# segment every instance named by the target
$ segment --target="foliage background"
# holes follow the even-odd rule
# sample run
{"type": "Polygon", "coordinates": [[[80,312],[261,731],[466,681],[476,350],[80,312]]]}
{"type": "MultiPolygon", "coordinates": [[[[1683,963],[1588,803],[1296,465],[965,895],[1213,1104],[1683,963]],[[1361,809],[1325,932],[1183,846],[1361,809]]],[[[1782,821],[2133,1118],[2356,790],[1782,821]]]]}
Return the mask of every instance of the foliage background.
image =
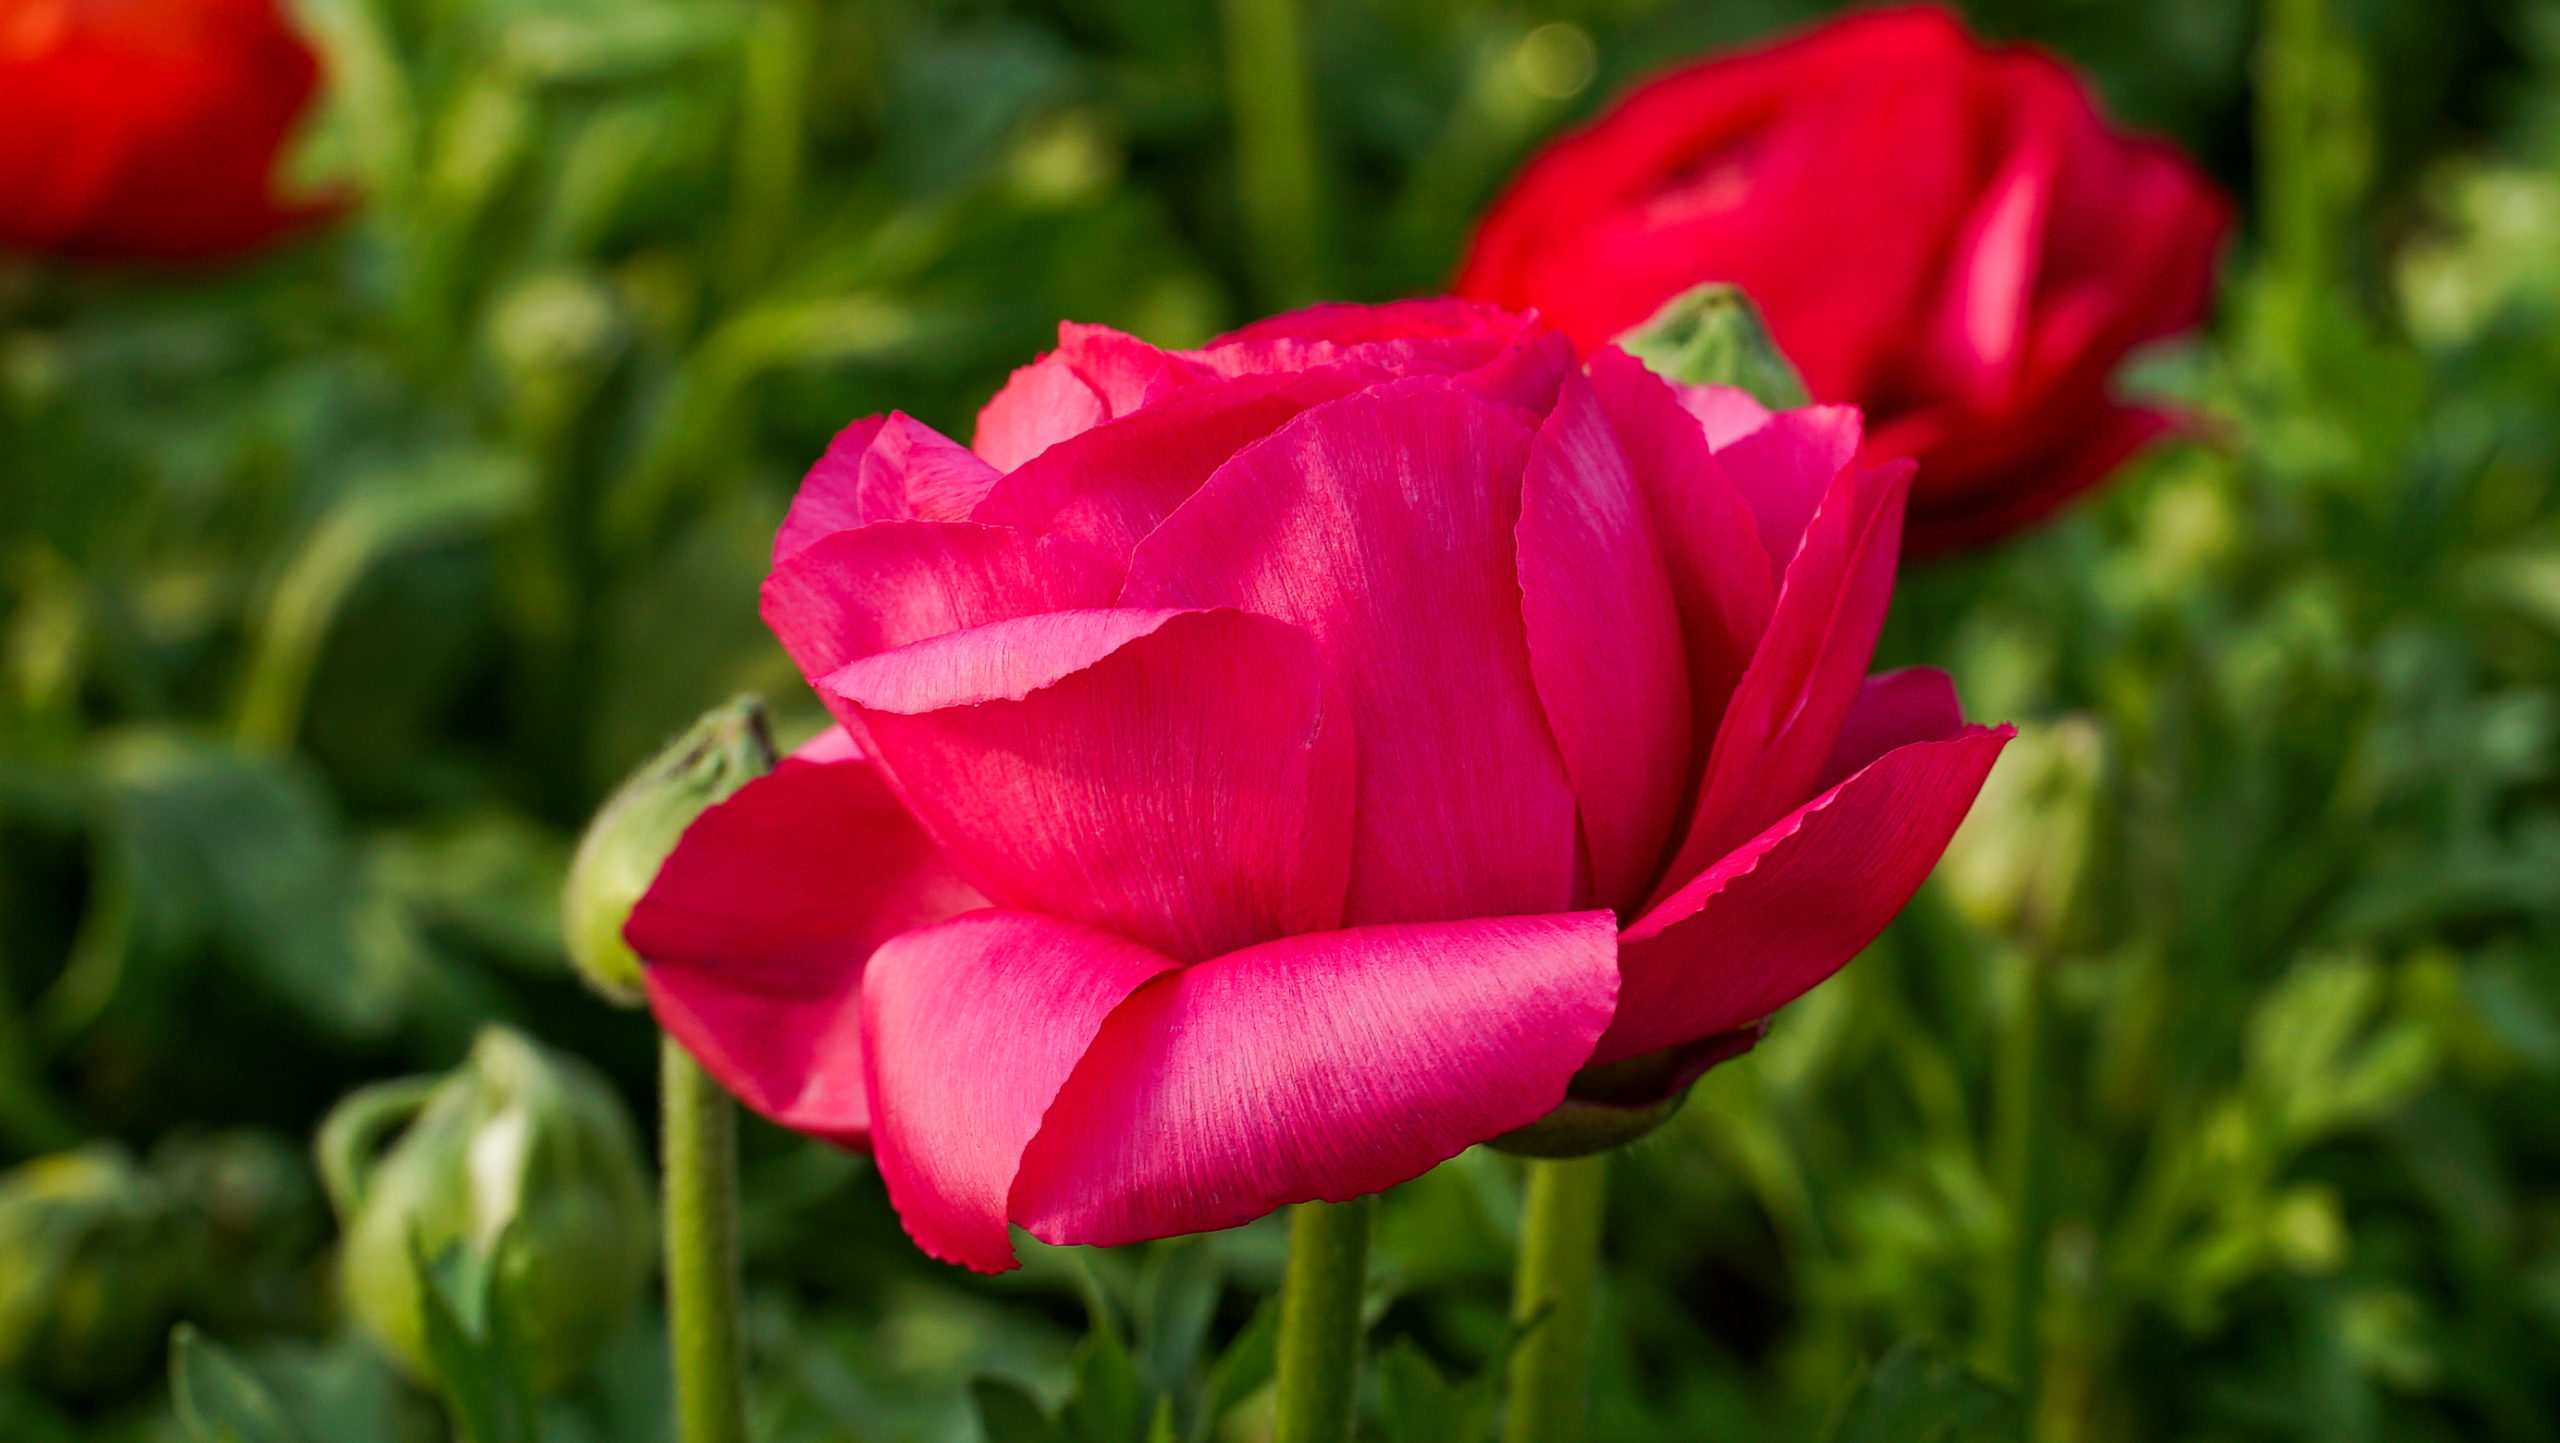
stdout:
{"type": "MultiPolygon", "coordinates": [[[[611,781],[711,702],[761,689],[795,732],[818,718],[754,616],[762,555],[798,472],[847,418],[896,406],[952,432],[1063,315],[1179,344],[1303,298],[1425,292],[1449,272],[1471,216],[1525,149],[1657,65],[1813,14],[1788,0],[1306,0],[1310,128],[1292,131],[1283,46],[1223,43],[1284,12],[1270,0],[302,0],[339,85],[298,166],[363,198],[336,228],[251,265],[181,274],[0,265],[0,1161],[53,1158],[0,1184],[0,1437],[175,1439],[161,1376],[168,1326],[191,1319],[266,1377],[314,1443],[443,1437],[441,1414],[342,1327],[307,1138],[332,1100],[368,1079],[452,1065],[484,1019],[506,1018],[598,1062],[647,1117],[652,1034],[569,978],[551,914],[567,839],[611,781]]],[[[2037,1439],[2545,1439],[2560,1425],[2560,361],[2560,5],[2548,0],[2003,0],[1968,7],[1985,31],[2041,38],[2090,70],[2118,116],[2187,143],[2250,209],[2211,336],[2146,360],[2132,381],[2206,418],[2062,524],[1982,556],[1910,567],[1885,658],[1951,665],[1975,714],[2028,723],[1975,829],[1902,924],[1616,1168],[1593,1437],[1617,1440],[1898,1436],[1848,1390],[1905,1342],[2009,1384],[2037,1439]]],[[[1272,1227],[1103,1255],[1037,1249],[1021,1274],[976,1280],[913,1253],[866,1164],[760,1129],[746,1139],[759,1425],[771,1440],[973,1438],[972,1379],[1008,1378],[1050,1403],[1082,1377],[1078,1438],[1131,1437],[1157,1393],[1195,1436],[1256,1437],[1249,1371],[1213,1376],[1278,1276],[1272,1227]]],[[[1382,1228],[1370,1426],[1381,1437],[1455,1437],[1502,1342],[1516,1174],[1474,1153],[1390,1197],[1382,1228]]],[[[662,1437],[664,1382],[646,1315],[547,1420],[553,1439],[662,1437]]]]}

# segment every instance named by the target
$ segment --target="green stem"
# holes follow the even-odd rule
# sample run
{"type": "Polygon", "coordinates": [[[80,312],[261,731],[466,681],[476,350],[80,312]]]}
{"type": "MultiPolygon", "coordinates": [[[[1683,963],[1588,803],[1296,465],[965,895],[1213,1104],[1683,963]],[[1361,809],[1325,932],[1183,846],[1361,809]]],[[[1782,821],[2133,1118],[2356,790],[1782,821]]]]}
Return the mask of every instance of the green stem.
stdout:
{"type": "Polygon", "coordinates": [[[1590,1332],[1604,1214],[1608,1153],[1583,1158],[1531,1161],[1512,1311],[1514,1325],[1529,1329],[1516,1346],[1509,1363],[1505,1443],[1577,1443],[1582,1434],[1586,1403],[1590,1332]]]}
{"type": "Polygon", "coordinates": [[[1277,1412],[1272,1443],[1343,1443],[1350,1438],[1362,1328],[1362,1303],[1375,1198],[1362,1198],[1339,1204],[1307,1202],[1293,1209],[1288,1266],[1283,1287],[1277,1355],[1277,1412]]]}
{"type": "Polygon", "coordinates": [[[2038,1371],[2038,1324],[2051,1211],[2045,1170],[2047,1104],[2042,1091],[2048,985],[2046,960],[2031,952],[2020,959],[2019,993],[2000,1041],[1995,1063],[1993,1160],[2002,1194],[2008,1201],[2012,1224],[2009,1252],[1998,1274],[1991,1303],[1990,1356],[1984,1360],[1995,1371],[2008,1377],[2032,1400],[2038,1371]]]}
{"type": "Polygon", "coordinates": [[[1283,309],[1309,304],[1325,294],[1318,243],[1321,232],[1317,152],[1297,0],[1222,0],[1228,79],[1241,199],[1266,302],[1283,309]]]}
{"type": "Polygon", "coordinates": [[[741,1303],[735,1104],[672,1037],[663,1037],[661,1051],[662,1151],[669,1331],[675,1384],[678,1443],[747,1443],[741,1303]]]}

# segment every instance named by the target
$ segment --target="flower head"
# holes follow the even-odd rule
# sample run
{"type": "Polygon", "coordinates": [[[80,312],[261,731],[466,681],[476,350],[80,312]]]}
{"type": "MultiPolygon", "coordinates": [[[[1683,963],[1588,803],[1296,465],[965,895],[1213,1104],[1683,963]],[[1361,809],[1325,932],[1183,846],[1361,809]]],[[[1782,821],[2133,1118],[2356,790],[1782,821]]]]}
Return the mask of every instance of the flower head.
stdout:
{"type": "Polygon", "coordinates": [[[627,927],[660,1020],[748,1103],[791,1127],[874,1149],[893,1202],[927,1251],[985,1269],[1010,1265],[1009,1221],[1053,1241],[1111,1243],[1239,1224],[1286,1202],[1372,1193],[1557,1110],[1578,1073],[1643,1058],[1670,1089],[1869,942],[1926,874],[2007,735],[1964,725],[1942,674],[1864,675],[1890,592],[1911,463],[1858,464],[1858,415],[1837,406],[1770,413],[1740,391],[1674,387],[1613,348],[1582,365],[1565,336],[1523,315],[1449,301],[1304,310],[1181,354],[1080,325],[990,401],[967,448],[899,414],[852,425],[811,473],[778,536],[764,615],[842,725],[702,815],[679,843],[627,927]]]}
{"type": "Polygon", "coordinates": [[[2204,315],[2229,204],[2175,148],[2111,129],[2078,76],[2037,49],[1980,44],[1946,10],[1915,7],[1864,11],[1769,46],[1707,60],[1654,79],[1533,159],[1484,217],[1456,284],[1462,295],[1538,311],[1588,350],[1602,346],[1700,282],[1737,282],[1759,305],[1816,398],[1861,405],[1870,423],[1864,455],[1920,459],[1909,507],[1912,545],[1927,550],[1984,541],[2041,517],[2101,479],[2173,418],[2108,396],[2109,376],[2134,346],[2193,327],[2204,315]]]}
{"type": "Polygon", "coordinates": [[[0,246],[95,259],[200,260],[246,251],[304,225],[330,208],[279,198],[273,176],[279,153],[315,90],[319,65],[272,0],[0,0],[0,246]]]}

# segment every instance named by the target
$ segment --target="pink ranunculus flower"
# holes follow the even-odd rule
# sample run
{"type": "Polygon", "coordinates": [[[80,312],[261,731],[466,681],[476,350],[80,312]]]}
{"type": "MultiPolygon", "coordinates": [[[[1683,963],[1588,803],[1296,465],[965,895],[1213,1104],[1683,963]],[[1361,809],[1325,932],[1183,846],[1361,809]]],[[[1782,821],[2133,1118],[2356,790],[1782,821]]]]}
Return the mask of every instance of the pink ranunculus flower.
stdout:
{"type": "Polygon", "coordinates": [[[627,925],[661,1022],[751,1106],[789,1127],[872,1151],[908,1231],[931,1254],[990,1271],[1012,1265],[1009,1222],[1050,1241],[1111,1244],[1240,1224],[1288,1202],[1375,1193],[1557,1109],[1584,1068],[1658,1055],[1685,1078],[1870,942],[1927,874],[2010,732],[1965,725],[1942,673],[1865,674],[1892,585],[1910,462],[1857,466],[1858,414],[1832,406],[1769,415],[1736,391],[1675,389],[1614,349],[1582,366],[1563,334],[1492,307],[1443,301],[1319,308],[1267,321],[1187,354],[1079,325],[989,402],[968,449],[899,414],[850,426],[810,474],[779,533],[763,613],[841,724],[693,824],[627,925]]]}

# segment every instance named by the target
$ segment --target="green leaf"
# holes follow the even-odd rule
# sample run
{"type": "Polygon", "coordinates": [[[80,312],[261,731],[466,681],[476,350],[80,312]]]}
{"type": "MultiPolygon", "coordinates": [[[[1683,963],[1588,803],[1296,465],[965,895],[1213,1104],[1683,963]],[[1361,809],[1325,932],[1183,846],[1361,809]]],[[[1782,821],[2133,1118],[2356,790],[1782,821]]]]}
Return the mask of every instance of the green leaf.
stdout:
{"type": "Polygon", "coordinates": [[[2018,1425],[2015,1399],[1958,1362],[1917,1344],[1904,1343],[1893,1350],[1851,1391],[1828,1443],[2004,1443],[2016,1435],[2018,1425]]]}
{"type": "Polygon", "coordinates": [[[1279,1310],[1276,1296],[1266,1300],[1209,1370],[1192,1434],[1195,1443],[1205,1443],[1224,1414],[1252,1394],[1271,1378],[1275,1369],[1279,1310]]]}
{"type": "Polygon", "coordinates": [[[979,1378],[969,1385],[987,1443],[1065,1443],[1066,1434],[1040,1407],[1037,1401],[1015,1383],[995,1378],[979,1378]]]}
{"type": "Polygon", "coordinates": [[[1409,1336],[1399,1337],[1378,1362],[1382,1435],[1390,1443],[1481,1443],[1492,1435],[1498,1386],[1507,1350],[1478,1375],[1464,1381],[1451,1381],[1409,1336]]]}
{"type": "Polygon", "coordinates": [[[1115,1328],[1099,1324],[1090,1330],[1077,1355],[1076,1390],[1062,1409],[1061,1418],[1067,1437],[1077,1443],[1135,1443],[1142,1437],[1145,1397],[1136,1369],[1115,1328]]]}
{"type": "Polygon", "coordinates": [[[1195,1236],[1161,1242],[1151,1249],[1139,1282],[1134,1310],[1134,1360],[1146,1385],[1159,1392],[1172,1393],[1187,1389],[1200,1360],[1224,1281],[1224,1267],[1209,1240],[1195,1236]]]}
{"type": "Polygon", "coordinates": [[[495,1275],[514,1244],[511,1228],[484,1254],[456,1246],[431,1262],[414,1236],[411,1245],[427,1346],[438,1390],[464,1443],[540,1443],[539,1413],[527,1369],[528,1353],[515,1339],[506,1308],[499,1306],[494,1288],[495,1275]]]}
{"type": "Polygon", "coordinates": [[[428,451],[358,480],[325,512],[275,578],[254,625],[252,651],[235,718],[236,733],[251,749],[274,754],[290,749],[298,733],[311,676],[333,621],[359,582],[387,555],[475,535],[523,510],[534,494],[533,475],[520,457],[488,448],[458,447],[428,451]]]}
{"type": "Polygon", "coordinates": [[[189,1443],[305,1443],[304,1435],[293,1425],[266,1386],[224,1347],[208,1339],[191,1324],[179,1324],[172,1333],[170,1386],[174,1408],[189,1443]]]}

